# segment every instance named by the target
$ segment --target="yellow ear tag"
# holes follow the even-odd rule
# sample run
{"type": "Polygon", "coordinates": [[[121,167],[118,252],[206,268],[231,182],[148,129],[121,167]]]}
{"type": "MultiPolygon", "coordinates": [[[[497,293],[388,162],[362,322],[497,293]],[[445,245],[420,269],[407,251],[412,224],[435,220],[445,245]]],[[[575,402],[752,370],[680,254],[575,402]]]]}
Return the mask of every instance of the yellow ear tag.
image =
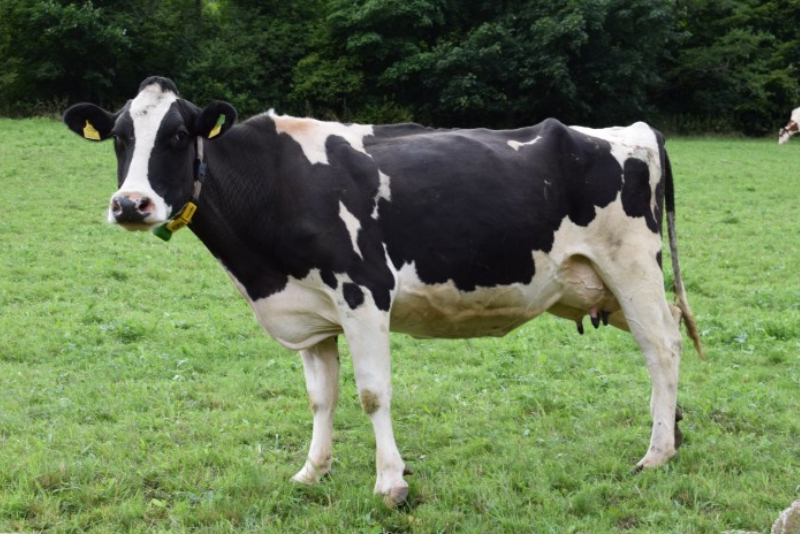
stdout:
{"type": "Polygon", "coordinates": [[[166,224],[166,228],[173,233],[181,229],[190,223],[193,216],[197,208],[195,204],[191,202],[189,202],[175,219],[166,224]]]}
{"type": "Polygon", "coordinates": [[[87,120],[83,129],[83,134],[86,139],[95,140],[100,141],[101,137],[99,133],[88,120],[87,120]]]}
{"type": "Polygon", "coordinates": [[[224,124],[226,120],[225,115],[220,115],[217,120],[216,124],[210,132],[208,138],[210,139],[218,135],[221,131],[221,129],[224,124]]]}

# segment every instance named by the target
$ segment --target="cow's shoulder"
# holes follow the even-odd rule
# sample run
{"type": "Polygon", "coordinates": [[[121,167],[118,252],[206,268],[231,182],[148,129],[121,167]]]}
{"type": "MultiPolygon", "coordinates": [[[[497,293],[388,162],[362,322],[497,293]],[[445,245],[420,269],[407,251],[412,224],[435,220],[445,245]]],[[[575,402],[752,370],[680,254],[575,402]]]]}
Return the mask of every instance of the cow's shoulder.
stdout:
{"type": "Polygon", "coordinates": [[[310,164],[330,164],[330,156],[332,151],[346,147],[350,151],[366,154],[364,147],[364,138],[373,135],[373,126],[364,124],[349,124],[277,114],[273,109],[258,116],[258,120],[268,120],[273,124],[276,132],[284,139],[297,144],[302,151],[303,155],[310,164]]]}

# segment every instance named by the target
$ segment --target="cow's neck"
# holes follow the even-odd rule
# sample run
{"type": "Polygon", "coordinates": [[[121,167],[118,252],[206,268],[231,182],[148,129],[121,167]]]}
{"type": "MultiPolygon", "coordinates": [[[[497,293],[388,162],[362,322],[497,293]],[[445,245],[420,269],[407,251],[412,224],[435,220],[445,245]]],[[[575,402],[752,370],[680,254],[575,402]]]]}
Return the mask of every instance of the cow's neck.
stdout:
{"type": "Polygon", "coordinates": [[[231,129],[222,139],[206,143],[205,154],[208,167],[207,174],[191,229],[210,251],[245,288],[251,298],[255,300],[280,290],[285,283],[287,270],[277,253],[280,229],[275,217],[281,186],[277,168],[278,155],[273,149],[277,144],[275,131],[251,124],[231,129]]]}

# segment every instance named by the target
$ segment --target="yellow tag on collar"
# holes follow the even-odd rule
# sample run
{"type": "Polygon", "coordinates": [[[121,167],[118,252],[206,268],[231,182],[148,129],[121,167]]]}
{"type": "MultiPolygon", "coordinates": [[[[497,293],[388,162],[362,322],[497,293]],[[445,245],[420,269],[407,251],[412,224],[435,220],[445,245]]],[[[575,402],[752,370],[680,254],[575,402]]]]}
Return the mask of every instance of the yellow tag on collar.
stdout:
{"type": "Polygon", "coordinates": [[[100,134],[88,120],[87,120],[83,129],[83,134],[86,139],[95,140],[99,141],[101,138],[100,134]]]}
{"type": "Polygon", "coordinates": [[[225,122],[226,118],[224,114],[219,116],[215,126],[212,129],[208,135],[209,140],[210,139],[218,135],[221,131],[221,129],[225,122]]]}
{"type": "Polygon", "coordinates": [[[181,229],[189,224],[197,208],[195,204],[191,202],[189,202],[175,219],[166,224],[166,228],[173,233],[181,229]]]}

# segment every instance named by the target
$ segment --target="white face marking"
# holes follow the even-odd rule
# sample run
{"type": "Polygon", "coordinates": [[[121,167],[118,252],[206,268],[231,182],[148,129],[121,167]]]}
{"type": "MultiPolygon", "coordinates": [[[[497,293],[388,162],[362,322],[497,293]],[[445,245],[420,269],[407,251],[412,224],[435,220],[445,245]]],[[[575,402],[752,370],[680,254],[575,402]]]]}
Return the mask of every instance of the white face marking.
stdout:
{"type": "Polygon", "coordinates": [[[266,113],[274,122],[278,133],[287,134],[300,144],[304,154],[311,164],[328,164],[326,149],[326,141],[329,136],[335,135],[343,138],[356,150],[367,155],[363,143],[363,138],[373,135],[373,127],[369,125],[360,125],[356,124],[348,125],[318,121],[311,119],[277,115],[272,110],[266,113]]]}
{"type": "MultiPolygon", "coordinates": [[[[120,189],[114,196],[124,193],[139,193],[149,198],[155,209],[144,221],[155,223],[166,221],[171,210],[171,206],[167,205],[164,199],[153,190],[149,178],[149,162],[160,124],[172,105],[178,98],[173,92],[163,92],[159,84],[153,84],[141,91],[131,103],[129,110],[130,115],[133,121],[135,142],[134,151],[128,172],[120,189]]],[[[113,214],[109,211],[109,221],[114,222],[113,214]]]]}
{"type": "Polygon", "coordinates": [[[353,248],[358,256],[363,259],[363,256],[357,242],[358,234],[361,228],[360,222],[346,207],[340,200],[339,206],[340,204],[339,217],[344,223],[348,231],[353,247],[353,248]]]}
{"type": "Polygon", "coordinates": [[[526,142],[521,142],[510,140],[506,143],[517,152],[524,146],[529,146],[534,144],[542,137],[537,135],[533,140],[526,142]]]}

